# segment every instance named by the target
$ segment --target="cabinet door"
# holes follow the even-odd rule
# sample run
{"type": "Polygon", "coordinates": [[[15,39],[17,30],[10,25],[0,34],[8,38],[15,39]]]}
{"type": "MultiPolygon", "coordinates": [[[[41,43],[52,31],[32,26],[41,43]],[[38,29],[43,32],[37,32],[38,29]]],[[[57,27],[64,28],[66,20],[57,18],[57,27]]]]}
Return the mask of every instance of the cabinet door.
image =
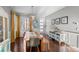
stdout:
{"type": "Polygon", "coordinates": [[[74,33],[70,33],[69,36],[69,44],[74,47],[77,47],[77,34],[74,33]]]}
{"type": "Polygon", "coordinates": [[[69,32],[65,32],[65,41],[68,45],[69,43],[69,32]]]}

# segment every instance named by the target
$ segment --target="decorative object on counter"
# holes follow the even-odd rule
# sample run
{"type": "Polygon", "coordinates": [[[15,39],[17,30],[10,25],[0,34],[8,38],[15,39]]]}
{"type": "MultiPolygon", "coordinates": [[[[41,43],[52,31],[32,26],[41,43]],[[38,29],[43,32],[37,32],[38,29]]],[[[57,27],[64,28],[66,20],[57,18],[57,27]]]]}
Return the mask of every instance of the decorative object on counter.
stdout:
{"type": "Polygon", "coordinates": [[[54,22],[56,25],[60,24],[60,18],[56,18],[54,21],[54,22]]]}
{"type": "Polygon", "coordinates": [[[68,16],[65,16],[60,18],[61,22],[61,24],[68,24],[68,16]]]}
{"type": "Polygon", "coordinates": [[[57,27],[55,27],[55,31],[59,31],[61,30],[57,27]]]}
{"type": "Polygon", "coordinates": [[[77,21],[73,21],[73,23],[76,27],[75,30],[78,31],[79,31],[79,25],[77,21]]]}

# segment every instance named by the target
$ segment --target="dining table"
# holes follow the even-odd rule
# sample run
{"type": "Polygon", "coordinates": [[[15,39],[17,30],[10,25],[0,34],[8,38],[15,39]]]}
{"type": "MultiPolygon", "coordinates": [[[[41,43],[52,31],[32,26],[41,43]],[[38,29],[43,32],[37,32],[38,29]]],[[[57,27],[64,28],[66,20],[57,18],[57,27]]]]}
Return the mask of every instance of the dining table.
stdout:
{"type": "MultiPolygon", "coordinates": [[[[35,39],[33,38],[38,38],[39,42],[40,40],[39,44],[40,52],[41,50],[42,45],[41,44],[43,37],[44,36],[37,32],[25,32],[24,39],[24,51],[27,52],[30,50],[30,40],[31,38],[35,39]]],[[[31,45],[34,45],[36,43],[31,43],[31,45]]]]}

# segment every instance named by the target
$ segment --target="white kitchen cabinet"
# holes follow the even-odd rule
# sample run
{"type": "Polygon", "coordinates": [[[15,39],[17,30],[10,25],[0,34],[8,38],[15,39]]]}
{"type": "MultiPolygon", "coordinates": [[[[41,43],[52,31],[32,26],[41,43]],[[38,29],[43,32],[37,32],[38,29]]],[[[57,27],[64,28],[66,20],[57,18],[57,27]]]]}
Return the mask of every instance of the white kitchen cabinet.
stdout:
{"type": "MultiPolygon", "coordinates": [[[[79,34],[75,32],[69,32],[69,31],[65,31],[62,33],[66,35],[63,35],[63,38],[64,40],[63,40],[67,44],[73,47],[79,48],[79,34]],[[64,38],[65,38],[65,39],[64,38]]],[[[60,38],[62,40],[62,39],[60,38]]],[[[62,36],[62,35],[61,35],[62,36]]]]}
{"type": "Polygon", "coordinates": [[[58,41],[63,41],[64,43],[65,39],[65,34],[56,32],[52,32],[49,34],[49,38],[50,37],[58,41]]]}
{"type": "Polygon", "coordinates": [[[49,35],[50,37],[58,41],[63,42],[64,42],[69,45],[73,47],[79,48],[79,34],[75,32],[71,32],[67,31],[67,32],[64,31],[63,33],[55,32],[51,32],[49,35]]]}
{"type": "Polygon", "coordinates": [[[68,44],[69,44],[69,32],[64,32],[65,36],[65,43],[68,44]]]}
{"type": "Polygon", "coordinates": [[[75,33],[69,33],[69,45],[73,47],[77,47],[77,34],[75,33]]]}

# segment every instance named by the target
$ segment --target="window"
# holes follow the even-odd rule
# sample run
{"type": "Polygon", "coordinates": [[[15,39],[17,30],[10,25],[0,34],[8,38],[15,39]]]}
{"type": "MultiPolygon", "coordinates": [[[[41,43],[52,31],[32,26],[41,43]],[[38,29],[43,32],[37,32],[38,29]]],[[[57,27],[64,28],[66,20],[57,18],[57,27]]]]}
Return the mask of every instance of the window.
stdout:
{"type": "Polygon", "coordinates": [[[41,18],[40,21],[40,32],[43,32],[44,28],[44,18],[41,18]]]}

